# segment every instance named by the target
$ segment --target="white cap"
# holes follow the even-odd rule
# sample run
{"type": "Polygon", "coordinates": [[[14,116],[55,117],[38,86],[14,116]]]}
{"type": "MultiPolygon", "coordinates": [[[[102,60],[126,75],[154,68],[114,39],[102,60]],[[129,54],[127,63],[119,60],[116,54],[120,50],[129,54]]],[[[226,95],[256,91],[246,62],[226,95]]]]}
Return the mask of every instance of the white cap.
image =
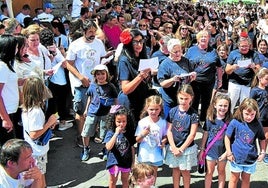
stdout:
{"type": "Polygon", "coordinates": [[[100,70],[98,71],[102,70],[105,70],[108,74],[108,69],[106,65],[100,64],[98,66],[97,64],[91,72],[92,75],[94,75],[96,70],[97,71],[100,70]]]}

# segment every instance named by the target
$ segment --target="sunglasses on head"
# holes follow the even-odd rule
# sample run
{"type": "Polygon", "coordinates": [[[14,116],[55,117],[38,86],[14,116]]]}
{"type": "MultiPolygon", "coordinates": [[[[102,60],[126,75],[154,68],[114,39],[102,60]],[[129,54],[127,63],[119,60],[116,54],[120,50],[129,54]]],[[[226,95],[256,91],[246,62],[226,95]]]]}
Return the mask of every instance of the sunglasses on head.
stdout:
{"type": "Polygon", "coordinates": [[[139,27],[146,27],[148,25],[143,24],[139,24],[139,27]]]}

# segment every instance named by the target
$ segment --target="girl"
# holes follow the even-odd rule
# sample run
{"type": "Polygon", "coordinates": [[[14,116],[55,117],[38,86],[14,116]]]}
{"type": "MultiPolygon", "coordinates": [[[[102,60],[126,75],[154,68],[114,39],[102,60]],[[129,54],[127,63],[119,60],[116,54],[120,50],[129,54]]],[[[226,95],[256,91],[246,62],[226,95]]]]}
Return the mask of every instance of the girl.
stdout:
{"type": "Polygon", "coordinates": [[[111,109],[109,114],[107,118],[107,124],[108,130],[103,143],[106,143],[106,148],[108,151],[107,162],[106,167],[109,171],[110,175],[109,180],[109,188],[115,188],[118,177],[119,172],[121,172],[122,188],[128,188],[128,180],[131,166],[134,164],[134,153],[135,153],[133,145],[135,144],[134,131],[134,118],[130,112],[125,107],[118,105],[114,105],[111,109]]]}
{"type": "MultiPolygon", "coordinates": [[[[250,98],[252,98],[256,100],[258,104],[260,115],[260,119],[259,119],[262,124],[262,125],[266,139],[265,146],[265,150],[266,152],[268,137],[268,92],[267,88],[268,82],[268,69],[264,68],[263,68],[259,70],[259,71],[255,76],[252,83],[252,87],[250,93],[250,98]]],[[[268,155],[266,155],[263,162],[268,163],[268,155]]]]}
{"type": "Polygon", "coordinates": [[[236,188],[241,175],[241,187],[250,187],[250,175],[256,171],[256,161],[262,161],[265,155],[265,138],[263,130],[261,125],[258,120],[259,116],[259,111],[257,102],[253,99],[245,98],[240,105],[234,114],[234,119],[230,123],[226,130],[225,143],[227,158],[230,162],[230,166],[231,174],[228,187],[232,188],[236,188]],[[258,138],[260,145],[260,153],[258,156],[258,152],[256,144],[258,138]]]}
{"type": "MultiPolygon", "coordinates": [[[[216,94],[216,95],[207,112],[207,119],[203,128],[204,129],[199,156],[199,160],[202,160],[202,156],[205,149],[208,145],[214,138],[223,127],[225,123],[229,122],[232,116],[230,109],[230,99],[227,95],[218,93],[220,94],[216,94]]],[[[224,188],[225,184],[225,179],[226,175],[225,172],[226,160],[225,162],[226,156],[224,142],[224,131],[211,147],[206,156],[206,161],[207,169],[205,179],[205,188],[210,188],[211,186],[213,174],[217,164],[218,176],[218,188],[224,188]]]]}
{"type": "Polygon", "coordinates": [[[97,138],[100,144],[104,138],[106,130],[105,123],[106,116],[109,112],[111,105],[116,104],[117,92],[115,86],[110,82],[110,78],[107,66],[100,64],[95,66],[91,73],[94,77],[94,82],[90,84],[86,94],[89,96],[84,114],[86,118],[81,135],[82,136],[83,146],[84,147],[83,152],[81,159],[83,161],[89,160],[89,154],[90,150],[89,147],[89,143],[90,137],[94,137],[96,129],[96,125],[99,124],[100,128],[100,138],[97,138]]]}
{"type": "Polygon", "coordinates": [[[132,172],[130,177],[129,180],[129,187],[132,188],[153,188],[154,186],[155,179],[154,172],[154,168],[147,164],[141,163],[139,164],[135,164],[133,168],[132,167],[132,172]]]}
{"type": "Polygon", "coordinates": [[[194,96],[194,93],[190,85],[183,85],[179,90],[177,95],[179,106],[175,107],[170,110],[169,115],[167,119],[168,123],[167,137],[170,145],[167,150],[166,157],[166,163],[169,167],[173,169],[173,180],[174,188],[179,187],[180,183],[180,177],[182,174],[184,188],[190,188],[190,171],[192,167],[197,165],[197,147],[194,142],[194,139],[197,131],[199,118],[196,112],[191,108],[191,104],[194,96]]]}
{"type": "Polygon", "coordinates": [[[44,104],[45,86],[43,82],[40,78],[34,77],[30,77],[24,82],[23,89],[23,105],[22,120],[24,131],[24,137],[27,142],[32,146],[33,152],[33,156],[37,163],[38,168],[42,171],[42,180],[45,186],[46,184],[45,178],[47,158],[47,153],[49,149],[49,142],[45,145],[37,145],[33,140],[38,138],[50,128],[54,128],[57,122],[57,118],[54,114],[50,116],[47,122],[45,122],[45,116],[42,107],[44,104]]]}
{"type": "Polygon", "coordinates": [[[161,113],[163,106],[163,102],[160,96],[153,95],[146,99],[144,109],[141,115],[141,119],[138,124],[135,134],[137,143],[140,143],[138,153],[138,162],[145,163],[154,166],[154,175],[156,181],[157,175],[157,168],[163,164],[163,157],[162,149],[167,141],[166,135],[167,129],[167,121],[161,117],[161,113]]]}
{"type": "Polygon", "coordinates": [[[17,42],[14,36],[5,34],[0,36],[0,76],[0,118],[0,147],[9,139],[14,138],[15,134],[15,129],[18,122],[15,117],[15,112],[16,114],[19,104],[19,97],[18,82],[18,78],[14,70],[13,66],[17,49],[17,42]]]}

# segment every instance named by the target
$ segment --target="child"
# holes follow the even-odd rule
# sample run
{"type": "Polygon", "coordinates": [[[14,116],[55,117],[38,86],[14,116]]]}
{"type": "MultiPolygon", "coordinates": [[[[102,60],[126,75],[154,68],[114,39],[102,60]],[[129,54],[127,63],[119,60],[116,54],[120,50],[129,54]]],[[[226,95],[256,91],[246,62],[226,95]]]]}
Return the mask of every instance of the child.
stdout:
{"type": "Polygon", "coordinates": [[[131,175],[129,179],[129,187],[132,188],[153,188],[154,186],[155,179],[154,172],[155,171],[153,167],[147,164],[141,163],[137,164],[135,164],[133,168],[132,167],[131,175]]]}
{"type": "MultiPolygon", "coordinates": [[[[260,115],[260,119],[259,119],[262,124],[262,125],[266,139],[265,146],[265,148],[267,148],[268,134],[268,92],[267,88],[268,82],[268,69],[264,68],[263,68],[259,70],[259,71],[255,76],[252,83],[252,87],[250,93],[250,98],[252,98],[256,100],[258,104],[260,115]]],[[[266,163],[268,163],[268,156],[267,153],[263,161],[266,163]]]]}
{"type": "Polygon", "coordinates": [[[115,188],[119,173],[121,172],[122,188],[128,188],[128,180],[131,167],[134,163],[134,155],[135,153],[133,145],[135,144],[134,131],[134,118],[130,112],[124,106],[116,105],[111,107],[110,113],[107,118],[107,124],[108,130],[104,140],[105,145],[107,150],[108,150],[106,167],[109,171],[110,175],[109,180],[109,188],[115,188]]]}
{"type": "Polygon", "coordinates": [[[148,164],[154,166],[154,175],[156,181],[157,175],[157,171],[158,167],[163,165],[163,161],[164,157],[163,154],[162,149],[167,141],[166,135],[167,129],[167,121],[160,116],[162,111],[163,106],[163,102],[160,96],[153,95],[147,98],[145,104],[144,109],[141,115],[141,119],[138,124],[135,134],[137,143],[140,143],[138,153],[138,162],[148,164]]]}
{"type": "Polygon", "coordinates": [[[179,187],[180,183],[180,174],[183,178],[183,184],[185,188],[190,188],[190,171],[192,167],[197,165],[197,147],[194,142],[194,139],[197,131],[199,119],[198,115],[192,107],[191,109],[191,105],[194,95],[191,85],[183,85],[179,90],[177,96],[179,105],[171,109],[168,116],[167,120],[169,123],[168,125],[167,136],[170,146],[168,147],[166,155],[166,163],[169,167],[173,169],[173,181],[174,187],[179,187]]]}
{"type": "Polygon", "coordinates": [[[234,114],[234,118],[227,127],[225,139],[225,145],[227,154],[227,158],[230,162],[230,168],[231,174],[228,187],[232,188],[237,186],[238,181],[241,177],[241,187],[250,187],[250,175],[256,171],[256,161],[262,161],[265,155],[265,138],[262,126],[258,120],[259,114],[258,106],[257,102],[253,99],[246,98],[242,102],[234,114]],[[260,145],[260,153],[258,156],[258,152],[256,144],[258,138],[260,145]]]}
{"type": "Polygon", "coordinates": [[[90,151],[89,145],[90,137],[94,137],[96,129],[96,125],[99,124],[100,128],[100,135],[101,143],[104,138],[106,130],[105,126],[105,122],[106,116],[109,112],[111,105],[116,104],[117,93],[116,89],[110,81],[108,69],[105,65],[100,64],[95,66],[91,73],[94,77],[95,81],[90,84],[90,86],[87,91],[88,99],[86,107],[84,114],[86,118],[81,135],[83,143],[83,151],[81,156],[81,160],[84,161],[88,160],[90,151]]]}
{"type": "Polygon", "coordinates": [[[46,184],[45,178],[47,158],[47,153],[49,149],[49,142],[45,145],[37,145],[33,140],[38,138],[50,128],[54,128],[57,122],[57,118],[54,114],[50,116],[47,122],[45,122],[45,116],[42,107],[44,104],[44,100],[45,86],[43,82],[40,78],[34,77],[30,77],[24,82],[23,89],[23,105],[22,120],[24,131],[24,137],[27,142],[32,146],[33,152],[33,156],[37,163],[38,168],[42,171],[42,180],[45,186],[46,184]]]}
{"type": "Polygon", "coordinates": [[[206,163],[207,167],[205,179],[205,188],[210,188],[212,183],[212,179],[216,164],[217,165],[218,175],[218,188],[224,188],[225,184],[225,180],[226,174],[225,175],[226,160],[226,156],[224,142],[224,134],[227,127],[224,128],[224,123],[228,123],[231,119],[232,115],[230,110],[231,106],[231,101],[228,95],[219,93],[215,95],[212,103],[211,103],[207,112],[207,119],[205,124],[203,128],[204,129],[199,156],[199,160],[202,160],[202,156],[205,149],[218,133],[220,130],[222,133],[219,138],[214,142],[212,146],[208,151],[206,158],[206,163]],[[223,127],[224,131],[222,131],[223,127]]]}

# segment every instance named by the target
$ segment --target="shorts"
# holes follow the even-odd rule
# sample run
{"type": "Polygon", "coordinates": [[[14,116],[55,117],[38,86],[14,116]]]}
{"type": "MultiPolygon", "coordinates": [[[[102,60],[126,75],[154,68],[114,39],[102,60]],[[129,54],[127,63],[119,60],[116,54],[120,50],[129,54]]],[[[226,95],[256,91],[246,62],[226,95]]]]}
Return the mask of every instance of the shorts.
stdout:
{"type": "Polygon", "coordinates": [[[120,173],[118,172],[125,173],[130,173],[131,169],[132,168],[125,168],[119,167],[116,165],[115,165],[110,168],[108,170],[111,175],[114,175],[116,176],[120,173]]]}
{"type": "Polygon", "coordinates": [[[187,148],[183,153],[182,155],[177,157],[173,155],[173,154],[170,149],[170,145],[167,146],[165,161],[165,165],[166,164],[171,168],[178,168],[181,170],[191,170],[192,167],[197,166],[197,146],[196,144],[192,146],[187,148]]]}
{"type": "Polygon", "coordinates": [[[248,174],[252,174],[256,172],[256,168],[257,164],[256,162],[252,164],[248,165],[246,165],[238,164],[234,162],[230,162],[230,171],[235,173],[239,173],[244,172],[248,174]]]}
{"type": "Polygon", "coordinates": [[[100,123],[99,127],[105,127],[105,124],[106,116],[87,116],[85,122],[83,126],[83,129],[81,135],[83,137],[93,137],[95,135],[96,129],[97,124],[100,123]]]}
{"type": "Polygon", "coordinates": [[[160,161],[156,162],[142,162],[142,163],[150,165],[150,166],[159,167],[163,165],[163,161],[160,161]]]}
{"type": "Polygon", "coordinates": [[[88,88],[84,87],[75,87],[74,90],[73,107],[73,109],[77,114],[82,115],[83,115],[86,107],[88,95],[87,97],[86,93],[88,88]]]}
{"type": "Polygon", "coordinates": [[[32,157],[36,160],[36,164],[37,166],[40,170],[42,174],[45,174],[46,172],[46,165],[48,161],[47,160],[47,154],[39,156],[34,156],[32,157]]]}
{"type": "MultiPolygon", "coordinates": [[[[211,161],[215,161],[219,162],[219,158],[217,158],[206,155],[206,160],[211,161]]],[[[223,162],[227,162],[227,159],[223,160],[221,161],[223,162]]]]}

